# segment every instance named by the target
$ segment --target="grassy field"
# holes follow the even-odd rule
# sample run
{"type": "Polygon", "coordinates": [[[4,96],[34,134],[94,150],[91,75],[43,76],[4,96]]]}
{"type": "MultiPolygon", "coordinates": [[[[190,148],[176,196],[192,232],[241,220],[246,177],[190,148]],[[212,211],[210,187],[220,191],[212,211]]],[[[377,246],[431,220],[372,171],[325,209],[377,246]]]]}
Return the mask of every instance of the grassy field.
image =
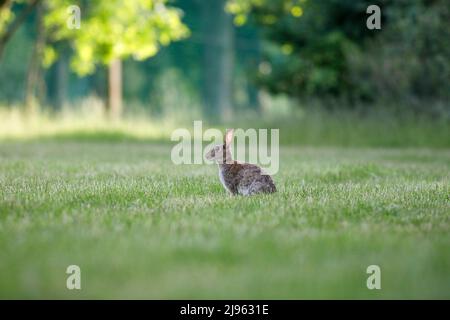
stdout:
{"type": "Polygon", "coordinates": [[[227,196],[219,183],[216,166],[174,166],[170,160],[170,146],[139,142],[100,142],[48,141],[44,142],[4,142],[0,144],[0,298],[314,298],[450,298],[450,151],[446,149],[405,148],[395,149],[369,148],[285,147],[281,149],[280,172],[274,177],[279,189],[278,194],[248,198],[227,196]],[[80,265],[82,275],[82,290],[66,290],[66,267],[72,264],[80,265]],[[373,264],[381,266],[382,290],[367,290],[366,267],[373,264]]]}

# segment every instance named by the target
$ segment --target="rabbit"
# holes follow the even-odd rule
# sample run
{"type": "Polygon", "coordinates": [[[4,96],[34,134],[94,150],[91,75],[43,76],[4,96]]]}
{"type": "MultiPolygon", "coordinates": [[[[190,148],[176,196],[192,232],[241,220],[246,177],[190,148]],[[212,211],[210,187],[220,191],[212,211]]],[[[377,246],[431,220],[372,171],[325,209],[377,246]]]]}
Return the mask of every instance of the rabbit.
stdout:
{"type": "Polygon", "coordinates": [[[229,129],[226,133],[223,145],[217,145],[205,155],[206,159],[215,161],[219,167],[219,177],[221,182],[227,191],[232,195],[241,195],[248,196],[260,193],[272,193],[276,192],[276,187],[271,177],[263,172],[261,168],[256,165],[245,163],[240,163],[232,159],[230,148],[233,139],[234,129],[229,129]]]}

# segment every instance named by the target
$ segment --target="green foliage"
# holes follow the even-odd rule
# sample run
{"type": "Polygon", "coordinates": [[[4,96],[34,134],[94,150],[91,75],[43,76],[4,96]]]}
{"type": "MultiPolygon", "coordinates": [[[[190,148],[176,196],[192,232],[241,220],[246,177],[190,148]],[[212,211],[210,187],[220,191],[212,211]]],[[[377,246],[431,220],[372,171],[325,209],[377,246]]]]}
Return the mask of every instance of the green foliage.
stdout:
{"type": "Polygon", "coordinates": [[[11,7],[7,7],[2,10],[0,10],[0,34],[2,34],[5,30],[8,25],[12,19],[13,19],[14,15],[11,9],[11,7]]]}
{"type": "Polygon", "coordinates": [[[0,61],[0,101],[12,103],[19,101],[23,98],[23,93],[25,89],[26,69],[26,65],[23,61],[29,61],[33,51],[32,48],[32,42],[25,28],[21,28],[10,41],[10,45],[6,49],[0,61]]]}
{"type": "Polygon", "coordinates": [[[257,24],[264,30],[264,34],[268,42],[264,47],[264,61],[258,77],[259,84],[274,93],[286,93],[292,96],[303,98],[307,96],[344,98],[351,103],[382,101],[396,101],[406,105],[414,104],[417,110],[427,110],[424,101],[440,101],[437,108],[449,110],[445,102],[449,100],[450,56],[448,43],[450,26],[450,17],[448,4],[446,0],[427,1],[423,0],[403,1],[382,0],[376,1],[360,0],[293,1],[229,0],[228,10],[236,15],[236,19],[241,20],[240,15],[245,15],[245,19],[257,24]],[[373,31],[366,28],[366,8],[371,4],[380,5],[382,12],[382,29],[373,31]],[[301,9],[300,19],[292,15],[292,10],[285,10],[298,5],[301,9]]]}
{"type": "Polygon", "coordinates": [[[2,143],[0,148],[0,298],[98,298],[173,298],[244,299],[355,298],[366,299],[445,298],[449,297],[450,257],[448,246],[450,239],[450,222],[448,208],[450,154],[447,150],[433,151],[421,149],[349,149],[288,147],[281,149],[281,170],[275,177],[279,193],[248,198],[227,196],[219,182],[216,166],[175,166],[169,161],[170,146],[136,143],[40,143],[2,143]],[[67,290],[65,269],[74,263],[81,267],[82,290],[67,290]],[[382,269],[382,290],[368,290],[366,268],[374,263],[382,269]]]}
{"type": "MultiPolygon", "coordinates": [[[[232,102],[235,111],[261,106],[257,93],[263,90],[275,94],[284,93],[301,101],[322,100],[322,105],[341,103],[339,108],[359,108],[364,105],[389,105],[399,109],[412,108],[418,113],[428,113],[440,117],[449,117],[450,83],[450,55],[448,43],[450,26],[449,7],[446,0],[322,0],[318,1],[298,0],[227,0],[226,10],[234,15],[235,25],[242,26],[233,30],[233,52],[234,56],[232,102]],[[366,9],[369,4],[378,4],[382,11],[382,30],[368,30],[366,26],[366,9]]],[[[206,48],[216,47],[221,53],[216,37],[209,35],[204,14],[205,1],[192,0],[166,1],[136,0],[126,1],[42,0],[46,7],[45,20],[49,45],[44,51],[43,64],[48,67],[56,60],[61,61],[45,74],[48,97],[54,94],[58,77],[67,79],[66,94],[59,94],[69,100],[82,99],[91,94],[104,95],[105,74],[103,68],[91,76],[80,78],[67,71],[66,61],[71,57],[73,70],[82,75],[93,73],[96,65],[108,64],[114,58],[135,60],[124,63],[124,97],[128,104],[176,110],[178,104],[169,107],[165,102],[173,101],[172,97],[162,97],[162,90],[170,95],[172,87],[168,81],[161,81],[167,72],[177,71],[176,87],[180,87],[190,97],[182,100],[196,101],[205,84],[205,71],[212,65],[205,61],[206,48]],[[81,9],[81,30],[69,29],[66,24],[71,15],[67,10],[70,5],[79,5],[81,9]],[[157,57],[144,62],[140,61],[163,50],[157,57]],[[179,41],[165,48],[167,43],[187,37],[186,41],[179,41]],[[161,82],[169,87],[162,89],[161,82]],[[181,23],[182,11],[185,15],[181,23]]],[[[14,103],[22,97],[28,60],[35,33],[36,16],[33,12],[7,45],[0,63],[0,100],[14,103]]],[[[0,33],[4,31],[4,26],[12,21],[29,1],[15,0],[10,7],[2,8],[0,15],[0,33]]]]}
{"type": "MultiPolygon", "coordinates": [[[[81,75],[93,72],[96,64],[108,64],[115,59],[124,59],[130,57],[138,60],[142,60],[155,55],[161,46],[165,46],[188,35],[188,30],[181,20],[181,11],[166,5],[166,0],[140,0],[122,1],[118,0],[104,1],[47,0],[47,13],[45,17],[45,24],[49,32],[50,38],[56,41],[69,40],[75,50],[75,54],[72,60],[72,68],[81,75]],[[67,10],[72,5],[78,5],[81,10],[81,29],[67,28],[67,22],[70,16],[67,10]]],[[[48,49],[48,65],[55,56],[52,49],[48,49]]]]}
{"type": "Polygon", "coordinates": [[[274,93],[285,93],[298,97],[309,95],[337,95],[349,89],[351,85],[346,77],[347,67],[347,52],[358,46],[356,43],[364,37],[364,32],[354,31],[366,26],[363,19],[367,1],[296,1],[290,0],[272,1],[234,0],[229,2],[228,10],[238,16],[243,14],[247,15],[264,30],[265,37],[270,41],[263,47],[265,64],[271,66],[267,71],[263,67],[259,75],[259,83],[274,93]],[[361,26],[356,28],[358,22],[361,26]]]}
{"type": "Polygon", "coordinates": [[[13,9],[16,5],[20,5],[27,4],[31,2],[31,0],[8,0],[6,1],[2,1],[2,5],[0,8],[0,35],[4,34],[12,22],[16,17],[17,16],[13,9]]]}
{"type": "Polygon", "coordinates": [[[278,1],[262,0],[228,0],[226,7],[227,11],[235,15],[234,22],[238,25],[242,25],[247,22],[247,15],[251,13],[256,13],[260,22],[267,25],[275,24],[281,18],[285,15],[297,18],[301,17],[303,14],[303,7],[307,0],[282,0],[278,1]]]}
{"type": "Polygon", "coordinates": [[[450,118],[450,109],[448,103],[450,95],[450,47],[447,42],[450,37],[450,8],[447,1],[443,0],[433,1],[431,5],[423,1],[415,0],[402,3],[391,7],[387,14],[388,22],[379,36],[367,43],[364,51],[354,51],[349,57],[349,76],[352,82],[359,84],[354,94],[359,98],[383,101],[405,101],[417,111],[424,111],[450,118]]]}

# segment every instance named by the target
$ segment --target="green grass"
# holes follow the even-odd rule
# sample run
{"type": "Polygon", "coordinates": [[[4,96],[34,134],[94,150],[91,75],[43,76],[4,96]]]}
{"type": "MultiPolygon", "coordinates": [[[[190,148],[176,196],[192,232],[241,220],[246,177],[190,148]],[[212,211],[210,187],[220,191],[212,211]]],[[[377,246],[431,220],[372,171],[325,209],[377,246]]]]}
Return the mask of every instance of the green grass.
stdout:
{"type": "Polygon", "coordinates": [[[0,144],[0,298],[325,298],[450,298],[450,151],[445,149],[317,148],[292,146],[281,148],[280,172],[274,177],[279,189],[278,194],[246,198],[227,196],[219,183],[216,166],[173,166],[170,160],[170,146],[144,143],[48,141],[44,142],[7,142],[0,144]],[[66,267],[72,264],[80,265],[82,274],[82,291],[66,290],[66,267]],[[366,289],[366,267],[373,264],[380,265],[382,274],[382,290],[366,289]]]}

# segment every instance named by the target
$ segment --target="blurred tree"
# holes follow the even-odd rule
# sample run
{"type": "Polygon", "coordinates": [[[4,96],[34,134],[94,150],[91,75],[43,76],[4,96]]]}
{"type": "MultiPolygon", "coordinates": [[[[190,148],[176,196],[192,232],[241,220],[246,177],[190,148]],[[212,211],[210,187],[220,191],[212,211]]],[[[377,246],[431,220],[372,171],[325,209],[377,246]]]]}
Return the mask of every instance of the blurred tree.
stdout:
{"type": "Polygon", "coordinates": [[[417,112],[426,113],[436,116],[450,116],[450,80],[450,48],[449,44],[450,34],[450,7],[447,0],[426,1],[422,0],[412,0],[393,3],[385,13],[388,23],[383,28],[383,32],[366,44],[365,49],[353,52],[349,59],[349,74],[352,82],[358,85],[354,93],[367,99],[386,103],[390,101],[400,102],[417,112]]]}
{"type": "MultiPolygon", "coordinates": [[[[42,54],[42,62],[47,67],[57,60],[58,56],[57,48],[59,43],[66,41],[71,44],[73,54],[70,65],[79,75],[85,75],[94,72],[96,65],[108,65],[109,73],[108,79],[109,87],[108,102],[109,110],[112,116],[119,116],[121,112],[121,60],[131,57],[137,60],[142,60],[155,55],[161,46],[165,46],[188,35],[189,30],[181,21],[181,12],[177,9],[166,5],[167,0],[134,0],[122,1],[118,0],[100,1],[72,0],[42,0],[44,14],[43,19],[48,41],[46,48],[41,50],[43,39],[39,40],[39,49],[42,54]],[[81,29],[73,28],[69,25],[72,13],[68,8],[75,5],[81,9],[81,29]]],[[[12,10],[12,0],[0,0],[0,55],[4,46],[28,15],[36,7],[40,0],[15,0],[25,6],[16,19],[12,10]]],[[[28,87],[35,82],[32,75],[28,87]]],[[[32,59],[40,59],[39,55],[32,59]]]]}
{"type": "Polygon", "coordinates": [[[47,77],[46,82],[48,84],[48,88],[46,93],[49,100],[55,109],[59,109],[63,106],[65,101],[68,99],[69,90],[69,80],[70,74],[68,62],[69,55],[69,51],[66,43],[61,43],[57,45],[58,58],[56,62],[50,67],[47,73],[47,77]]]}
{"type": "Polygon", "coordinates": [[[225,12],[225,8],[226,0],[209,0],[202,2],[204,30],[206,42],[204,46],[204,62],[203,66],[204,74],[203,94],[206,115],[221,119],[230,119],[232,111],[232,84],[234,64],[233,25],[231,15],[225,12]]]}
{"type": "Polygon", "coordinates": [[[263,30],[265,38],[269,41],[264,47],[263,57],[264,61],[260,67],[259,83],[272,92],[277,93],[282,92],[297,97],[308,95],[337,95],[348,89],[350,84],[347,78],[346,67],[346,52],[369,34],[365,27],[366,8],[369,3],[378,1],[360,0],[331,0],[323,1],[289,0],[272,1],[262,0],[228,0],[227,10],[235,15],[234,21],[239,25],[244,23],[250,18],[257,22],[263,30]]]}
{"type": "MultiPolygon", "coordinates": [[[[177,99],[200,107],[199,100],[203,98],[205,112],[218,118],[230,113],[231,108],[238,110],[258,105],[258,93],[261,88],[273,93],[284,93],[297,98],[313,97],[325,102],[339,100],[339,106],[366,106],[372,103],[394,102],[399,105],[412,105],[420,112],[430,108],[429,100],[440,100],[440,106],[448,105],[450,64],[448,40],[450,28],[448,0],[226,0],[171,0],[171,4],[186,13],[183,21],[192,31],[192,36],[163,49],[165,41],[161,31],[170,20],[163,18],[163,23],[141,22],[142,17],[162,16],[163,12],[174,10],[179,22],[179,13],[162,1],[164,10],[157,9],[159,1],[90,1],[41,0],[43,7],[45,37],[39,37],[37,7],[40,0],[0,0],[0,41],[9,43],[0,64],[1,100],[17,101],[25,91],[24,84],[36,95],[43,91],[38,85],[48,83],[48,97],[60,104],[68,97],[72,99],[91,94],[103,96],[111,95],[112,113],[120,114],[121,82],[124,88],[124,98],[138,107],[142,106],[162,113],[167,109],[176,110],[175,99],[160,98],[162,94],[171,94],[170,79],[176,79],[176,88],[183,86],[184,97],[177,99]],[[366,28],[366,9],[369,4],[378,4],[382,10],[382,30],[370,30],[366,28]],[[150,43],[163,53],[144,62],[128,60],[123,65],[124,80],[121,74],[122,64],[112,62],[136,56],[142,46],[148,48],[150,43]],[[67,28],[67,20],[70,16],[66,10],[69,4],[81,6],[81,30],[67,28]],[[56,61],[46,76],[46,83],[32,74],[42,59],[46,65],[56,61]],[[38,40],[44,38],[48,45],[42,50],[37,50],[38,40]],[[94,74],[79,78],[69,70],[69,65],[79,74],[94,74]],[[142,3],[153,3],[151,8],[135,9],[142,3]],[[32,52],[41,52],[42,58],[32,57],[32,52]],[[223,13],[223,4],[232,15],[223,13]],[[175,105],[171,107],[167,106],[169,100],[175,105]],[[16,29],[13,42],[9,42],[16,29]],[[39,62],[27,64],[23,61],[39,62]],[[19,27],[24,20],[24,28],[19,27]]],[[[181,39],[187,32],[183,33],[170,39],[181,39]]],[[[149,48],[150,56],[156,51],[149,48]]]]}
{"type": "Polygon", "coordinates": [[[25,21],[30,14],[41,1],[42,0],[0,0],[0,59],[1,59],[5,46],[11,38],[19,28],[25,21]],[[14,3],[17,3],[23,6],[22,10],[16,15],[12,9],[14,3]]]}
{"type": "MultiPolygon", "coordinates": [[[[100,1],[47,0],[48,12],[45,18],[45,24],[49,31],[49,37],[55,41],[69,40],[73,47],[75,52],[70,65],[80,76],[94,72],[96,64],[108,65],[108,105],[110,113],[114,116],[119,116],[121,112],[121,103],[122,73],[121,60],[131,57],[137,60],[142,60],[153,56],[158,52],[160,45],[166,46],[172,41],[183,38],[188,34],[188,30],[181,20],[181,12],[175,8],[166,6],[166,0],[136,0],[122,1],[118,0],[100,1]],[[81,10],[81,29],[67,28],[67,8],[72,5],[78,5],[81,10]]],[[[56,53],[53,47],[47,47],[45,64],[49,65],[55,59],[56,53]]]]}
{"type": "Polygon", "coordinates": [[[234,14],[234,20],[237,25],[241,25],[251,18],[256,21],[263,31],[267,43],[263,47],[263,62],[260,66],[259,84],[274,93],[286,93],[292,96],[301,98],[309,96],[318,97],[322,100],[327,97],[343,99],[349,107],[374,102],[384,103],[388,101],[405,106],[411,106],[422,111],[429,109],[430,100],[448,101],[450,89],[448,80],[450,73],[450,56],[448,43],[450,28],[450,8],[447,0],[327,0],[322,1],[300,0],[228,0],[227,10],[234,14]],[[382,30],[370,30],[366,27],[367,7],[373,4],[380,6],[382,14],[382,30]]]}
{"type": "Polygon", "coordinates": [[[0,61],[0,104],[13,104],[19,102],[23,102],[26,89],[26,82],[28,65],[24,62],[30,61],[33,48],[34,41],[27,30],[28,27],[34,27],[35,24],[30,20],[21,28],[17,32],[8,44],[0,61]]]}
{"type": "Polygon", "coordinates": [[[45,81],[43,81],[42,64],[45,42],[45,31],[43,23],[43,10],[42,1],[36,4],[35,27],[36,35],[33,50],[29,64],[28,69],[26,82],[25,103],[28,112],[34,112],[37,107],[37,101],[43,101],[45,81]]]}

